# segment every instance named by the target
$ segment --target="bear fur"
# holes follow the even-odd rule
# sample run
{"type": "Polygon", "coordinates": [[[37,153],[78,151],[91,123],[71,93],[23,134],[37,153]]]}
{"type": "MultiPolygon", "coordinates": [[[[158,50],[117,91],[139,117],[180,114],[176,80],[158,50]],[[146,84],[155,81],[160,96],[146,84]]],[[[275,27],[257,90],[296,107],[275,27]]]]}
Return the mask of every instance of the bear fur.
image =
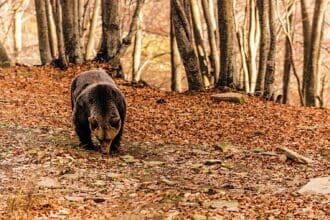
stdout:
{"type": "Polygon", "coordinates": [[[71,102],[73,113],[73,123],[81,145],[89,148],[94,147],[92,140],[92,135],[96,137],[100,143],[101,151],[104,153],[115,152],[119,148],[126,115],[126,102],[123,93],[119,90],[114,81],[104,70],[92,70],[81,73],[74,78],[71,84],[71,102]]]}

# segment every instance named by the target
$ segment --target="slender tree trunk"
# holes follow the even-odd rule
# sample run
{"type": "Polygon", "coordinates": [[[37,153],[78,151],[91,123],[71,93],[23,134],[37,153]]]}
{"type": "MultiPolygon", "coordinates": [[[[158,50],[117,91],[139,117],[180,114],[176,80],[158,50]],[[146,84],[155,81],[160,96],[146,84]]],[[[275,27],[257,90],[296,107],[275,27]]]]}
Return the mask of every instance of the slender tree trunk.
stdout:
{"type": "Polygon", "coordinates": [[[269,1],[265,0],[257,0],[257,4],[259,15],[260,24],[261,32],[260,46],[259,59],[259,66],[256,85],[256,95],[258,95],[262,96],[264,91],[265,76],[266,74],[268,56],[269,52],[270,40],[269,16],[269,1]]]}
{"type": "Polygon", "coordinates": [[[171,11],[171,16],[170,20],[171,24],[170,34],[171,56],[171,90],[173,91],[180,92],[182,91],[181,82],[181,74],[179,71],[179,67],[181,63],[180,54],[178,50],[178,46],[176,41],[174,25],[173,24],[172,9],[171,11]]]}
{"type": "Polygon", "coordinates": [[[133,63],[132,74],[132,78],[133,82],[139,82],[140,80],[140,76],[139,71],[141,64],[142,45],[143,35],[142,25],[143,19],[142,14],[140,14],[139,19],[137,30],[135,36],[134,48],[133,53],[133,63]]]}
{"type": "Polygon", "coordinates": [[[268,55],[267,62],[265,77],[264,89],[264,93],[263,95],[266,100],[272,100],[274,97],[274,91],[275,71],[275,64],[276,44],[276,26],[275,7],[275,0],[269,0],[269,23],[270,43],[268,55]]]}
{"type": "Polygon", "coordinates": [[[306,83],[308,71],[308,62],[310,53],[309,51],[310,47],[311,29],[311,21],[307,8],[308,3],[311,3],[307,1],[309,0],[300,0],[301,10],[302,19],[303,35],[304,58],[303,65],[303,75],[302,88],[304,96],[305,96],[306,92],[306,83]]]}
{"type": "Polygon", "coordinates": [[[291,74],[290,75],[291,71],[292,63],[291,65],[292,56],[290,44],[291,44],[290,39],[291,38],[292,40],[293,36],[292,32],[293,24],[293,13],[292,13],[288,15],[288,12],[290,12],[292,7],[294,7],[293,3],[287,10],[286,14],[287,20],[286,18],[287,24],[287,34],[285,38],[285,50],[284,61],[283,88],[283,98],[282,103],[284,104],[288,104],[289,102],[289,89],[291,74]]]}
{"type": "Polygon", "coordinates": [[[55,23],[56,29],[57,41],[58,59],[56,63],[56,65],[60,67],[61,68],[67,68],[68,64],[68,61],[66,56],[65,47],[63,30],[62,21],[62,9],[61,5],[60,0],[52,0],[52,6],[55,23]]]}
{"type": "Polygon", "coordinates": [[[311,33],[311,41],[309,47],[310,54],[309,59],[307,65],[308,70],[306,76],[305,85],[306,87],[305,102],[307,106],[316,106],[316,99],[318,95],[317,87],[318,83],[318,69],[320,56],[320,52],[322,40],[322,35],[324,19],[326,8],[330,0],[318,0],[320,1],[315,1],[315,5],[311,33]]]}
{"type": "Polygon", "coordinates": [[[132,22],[131,22],[128,34],[123,38],[121,43],[120,46],[117,56],[122,57],[120,56],[124,55],[129,46],[131,45],[133,36],[134,36],[137,29],[137,25],[139,16],[142,11],[143,7],[145,3],[145,0],[137,0],[137,5],[135,9],[134,14],[132,18],[132,22]]]}
{"type": "Polygon", "coordinates": [[[0,40],[0,66],[1,68],[6,67],[10,67],[11,61],[2,42],[0,40]]]}
{"type": "Polygon", "coordinates": [[[51,50],[52,59],[55,59],[56,55],[56,41],[57,43],[56,34],[56,29],[55,25],[54,20],[51,3],[50,0],[45,0],[46,9],[47,17],[48,32],[50,48],[51,50]]]}
{"type": "Polygon", "coordinates": [[[202,27],[200,15],[200,10],[198,4],[196,0],[190,0],[192,19],[192,25],[194,36],[196,48],[197,53],[199,62],[200,69],[204,80],[204,85],[210,84],[209,83],[210,78],[208,66],[208,61],[206,52],[204,38],[203,40],[202,33],[202,27]]]}
{"type": "Polygon", "coordinates": [[[106,0],[102,0],[102,41],[100,50],[98,55],[98,59],[108,61],[110,61],[116,58],[120,45],[120,35],[119,12],[119,3],[118,1],[106,0]]]}
{"type": "Polygon", "coordinates": [[[235,49],[236,41],[234,13],[233,4],[233,0],[218,0],[218,12],[220,39],[220,79],[218,83],[218,87],[234,87],[233,82],[234,84],[233,78],[237,75],[236,64],[235,49]]]}
{"type": "Polygon", "coordinates": [[[81,63],[83,62],[82,45],[79,35],[78,12],[78,0],[61,0],[62,6],[63,32],[64,36],[65,46],[66,52],[69,58],[69,61],[76,64],[81,63]]]}
{"type": "Polygon", "coordinates": [[[25,11],[29,4],[30,0],[22,0],[17,9],[15,12],[14,25],[13,29],[14,31],[14,49],[16,56],[22,49],[22,26],[23,20],[22,22],[23,15],[25,11]]]}
{"type": "Polygon", "coordinates": [[[210,46],[211,54],[210,59],[211,69],[212,67],[211,73],[214,77],[214,81],[217,82],[219,79],[220,67],[220,63],[219,54],[216,36],[216,31],[217,31],[216,27],[215,18],[213,17],[207,0],[202,0],[203,11],[205,19],[207,24],[209,45],[210,46]]]}
{"type": "Polygon", "coordinates": [[[242,61],[243,73],[243,79],[244,89],[246,93],[249,93],[250,91],[249,76],[248,63],[246,57],[246,53],[245,49],[244,44],[243,28],[242,28],[238,31],[237,36],[238,34],[238,44],[240,51],[242,61]]]}
{"type": "Polygon", "coordinates": [[[171,8],[173,15],[173,21],[177,43],[181,58],[182,58],[185,69],[187,75],[188,83],[189,90],[199,90],[203,89],[203,85],[202,78],[199,67],[198,59],[194,49],[193,44],[189,39],[189,32],[191,32],[189,28],[189,23],[185,14],[183,7],[178,0],[171,0],[171,8]]]}
{"type": "Polygon", "coordinates": [[[51,55],[51,50],[50,50],[48,30],[47,19],[45,1],[43,0],[35,0],[35,4],[37,20],[38,30],[39,47],[40,57],[42,65],[46,65],[51,63],[52,60],[51,55]]]}
{"type": "Polygon", "coordinates": [[[85,57],[87,61],[88,60],[92,59],[92,55],[95,45],[95,33],[97,26],[98,17],[101,5],[100,4],[101,0],[95,0],[94,4],[93,15],[91,20],[89,34],[87,44],[85,57]]]}
{"type": "Polygon", "coordinates": [[[255,91],[257,76],[258,72],[257,71],[257,52],[259,47],[260,37],[260,28],[258,18],[258,14],[256,6],[255,0],[251,0],[250,2],[249,9],[249,20],[248,35],[248,39],[247,60],[249,73],[250,93],[254,93],[255,91]]]}

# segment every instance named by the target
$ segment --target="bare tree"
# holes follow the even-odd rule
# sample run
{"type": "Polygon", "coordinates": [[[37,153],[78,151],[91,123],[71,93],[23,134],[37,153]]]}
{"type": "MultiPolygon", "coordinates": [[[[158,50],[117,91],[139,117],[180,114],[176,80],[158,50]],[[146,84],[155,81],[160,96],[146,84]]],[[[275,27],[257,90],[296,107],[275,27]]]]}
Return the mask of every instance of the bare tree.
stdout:
{"type": "Polygon", "coordinates": [[[93,13],[90,25],[89,33],[88,37],[86,50],[85,57],[86,60],[92,59],[92,53],[94,49],[95,39],[95,32],[97,25],[98,18],[100,7],[101,0],[95,0],[94,5],[93,13]]]}
{"type": "Polygon", "coordinates": [[[285,42],[284,68],[283,75],[283,98],[282,103],[284,104],[288,104],[289,102],[289,90],[291,71],[292,64],[291,63],[292,58],[291,47],[291,40],[293,37],[293,30],[292,32],[293,26],[293,17],[294,13],[291,11],[294,9],[295,5],[293,2],[286,7],[285,18],[286,31],[285,42]]]}
{"type": "Polygon", "coordinates": [[[315,5],[311,33],[310,42],[308,52],[311,54],[308,58],[307,66],[307,70],[305,76],[306,77],[304,80],[306,89],[305,94],[305,104],[308,106],[316,106],[316,102],[318,94],[317,87],[319,83],[319,76],[318,78],[319,70],[319,66],[320,52],[322,39],[322,35],[324,19],[326,8],[330,0],[318,0],[320,1],[315,1],[315,5]]]}
{"type": "Polygon", "coordinates": [[[78,14],[78,0],[61,0],[62,12],[63,36],[64,34],[65,47],[66,53],[69,57],[69,61],[73,63],[78,64],[83,62],[82,45],[82,43],[80,39],[79,31],[78,14]]]}
{"type": "Polygon", "coordinates": [[[275,19],[276,21],[275,12],[275,6],[276,0],[269,0],[269,9],[268,7],[269,13],[268,11],[269,17],[269,24],[270,42],[267,60],[267,64],[266,69],[264,87],[264,91],[263,95],[265,99],[270,100],[274,98],[274,91],[275,71],[275,64],[276,44],[276,24],[275,19]]]}
{"type": "Polygon", "coordinates": [[[234,82],[234,78],[237,74],[236,66],[235,47],[237,43],[236,41],[234,13],[233,4],[233,0],[218,0],[218,12],[220,39],[220,78],[218,82],[218,87],[224,87],[228,86],[232,87],[234,82]]]}
{"type": "Polygon", "coordinates": [[[62,21],[62,9],[61,5],[60,0],[53,0],[51,1],[52,5],[52,8],[55,22],[56,30],[57,41],[58,57],[57,62],[54,62],[61,68],[66,68],[68,65],[68,61],[66,56],[65,47],[63,30],[62,21]]]}
{"type": "Polygon", "coordinates": [[[202,4],[204,16],[207,24],[207,28],[208,40],[211,52],[210,57],[211,73],[214,77],[214,81],[216,82],[219,80],[220,66],[219,52],[218,49],[216,34],[217,30],[215,18],[213,13],[211,9],[207,0],[202,0],[202,4]]]}
{"type": "Polygon", "coordinates": [[[189,90],[200,90],[204,88],[200,71],[198,59],[197,55],[194,49],[193,44],[189,37],[189,33],[191,33],[189,22],[186,15],[184,8],[179,0],[171,0],[171,8],[173,15],[172,17],[175,30],[175,35],[178,47],[185,69],[187,75],[188,83],[189,90]]]}
{"type": "Polygon", "coordinates": [[[9,67],[11,62],[6,50],[4,46],[0,40],[0,67],[9,67]]]}
{"type": "Polygon", "coordinates": [[[43,0],[35,0],[35,6],[37,19],[38,29],[39,49],[41,62],[43,65],[50,64],[52,60],[49,42],[48,28],[47,21],[47,17],[45,1],[43,0]]]}
{"type": "Polygon", "coordinates": [[[266,73],[268,56],[269,52],[270,40],[269,16],[269,1],[259,0],[257,0],[257,5],[258,9],[259,17],[261,32],[259,59],[259,63],[256,87],[255,91],[256,95],[262,95],[264,90],[265,75],[266,73]]]}
{"type": "Polygon", "coordinates": [[[207,57],[205,46],[205,43],[202,34],[202,27],[200,15],[200,9],[197,1],[195,0],[190,0],[191,13],[192,17],[192,28],[196,46],[196,50],[198,57],[200,69],[202,76],[203,76],[204,84],[206,87],[208,85],[211,78],[209,74],[209,67],[208,69],[209,63],[207,57]]]}

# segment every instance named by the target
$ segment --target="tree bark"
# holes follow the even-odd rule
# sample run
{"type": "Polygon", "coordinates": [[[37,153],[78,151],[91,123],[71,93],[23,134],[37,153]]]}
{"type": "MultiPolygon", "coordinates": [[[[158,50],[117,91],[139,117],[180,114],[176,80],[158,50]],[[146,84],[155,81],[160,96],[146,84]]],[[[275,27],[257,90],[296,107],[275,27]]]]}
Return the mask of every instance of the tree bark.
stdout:
{"type": "Polygon", "coordinates": [[[302,21],[303,33],[303,49],[304,47],[303,75],[302,90],[304,97],[306,93],[306,83],[308,71],[308,62],[310,53],[309,50],[310,46],[311,28],[311,23],[309,14],[307,8],[308,2],[305,2],[309,0],[300,0],[301,10],[302,21]]]}
{"type": "Polygon", "coordinates": [[[129,31],[127,35],[123,38],[118,52],[118,56],[121,57],[126,51],[130,45],[131,45],[133,36],[134,36],[137,29],[137,25],[139,16],[145,3],[145,0],[138,0],[137,3],[137,5],[135,9],[131,24],[130,25],[129,31]]]}
{"type": "Polygon", "coordinates": [[[220,78],[218,82],[218,87],[233,87],[234,82],[233,79],[237,74],[236,65],[235,49],[236,41],[234,13],[233,4],[233,0],[218,0],[218,11],[220,44],[220,78]]]}
{"type": "Polygon", "coordinates": [[[52,8],[55,22],[56,30],[57,42],[58,58],[57,62],[55,64],[59,67],[65,69],[63,68],[67,68],[68,64],[68,61],[66,56],[65,47],[64,36],[63,32],[62,19],[62,9],[61,5],[60,0],[52,0],[52,8]]]}
{"type": "Polygon", "coordinates": [[[265,76],[267,67],[268,53],[269,55],[270,38],[269,17],[269,1],[263,0],[257,0],[257,5],[258,9],[259,17],[261,32],[259,59],[259,65],[257,79],[255,92],[257,96],[258,95],[262,96],[264,91],[265,76]]]}
{"type": "Polygon", "coordinates": [[[264,89],[264,93],[263,95],[266,100],[272,100],[274,97],[274,89],[275,73],[275,69],[276,41],[276,29],[275,4],[275,0],[269,0],[269,23],[270,43],[268,55],[265,77],[264,89]]]}
{"type": "Polygon", "coordinates": [[[83,62],[82,45],[79,35],[78,12],[78,0],[61,0],[62,10],[62,18],[63,30],[65,45],[65,49],[67,54],[69,58],[69,61],[73,63],[78,64],[83,62]]]}
{"type": "Polygon", "coordinates": [[[143,17],[142,19],[142,14],[140,14],[138,22],[137,29],[135,36],[134,46],[133,55],[133,59],[132,78],[133,82],[139,82],[140,80],[140,76],[139,71],[141,63],[142,46],[143,34],[142,27],[142,23],[143,17]]]}
{"type": "Polygon", "coordinates": [[[95,45],[95,30],[96,32],[98,18],[99,12],[101,5],[100,6],[101,0],[95,0],[94,4],[93,15],[91,20],[89,33],[86,50],[85,56],[86,60],[88,60],[92,59],[92,55],[95,45]]]}
{"type": "Polygon", "coordinates": [[[171,9],[170,21],[171,25],[170,34],[171,56],[171,90],[173,91],[180,92],[182,91],[181,78],[182,77],[180,72],[179,71],[179,67],[181,63],[180,52],[179,54],[178,47],[175,35],[175,30],[173,22],[173,14],[171,9]]]}
{"type": "Polygon", "coordinates": [[[212,16],[210,8],[207,0],[202,0],[203,11],[207,26],[208,39],[211,52],[210,59],[211,69],[211,73],[214,78],[215,83],[219,80],[220,68],[220,63],[219,54],[216,36],[216,31],[217,31],[216,27],[215,18],[213,17],[212,16]]]}
{"type": "Polygon", "coordinates": [[[173,15],[173,21],[177,43],[181,58],[182,58],[185,69],[187,75],[188,83],[189,90],[193,91],[194,90],[203,90],[203,85],[202,78],[199,67],[198,58],[193,47],[193,43],[189,39],[189,32],[191,32],[189,28],[189,23],[185,14],[183,7],[178,0],[171,0],[171,8],[173,15]]]}
{"type": "Polygon", "coordinates": [[[306,88],[305,99],[306,106],[316,106],[316,99],[318,95],[317,86],[319,82],[318,71],[319,62],[321,45],[322,39],[322,35],[324,19],[326,8],[330,0],[318,0],[320,1],[315,1],[315,5],[311,33],[309,49],[310,54],[307,65],[308,70],[306,74],[305,84],[306,88]]]}
{"type": "Polygon", "coordinates": [[[2,42],[0,40],[0,66],[1,68],[6,67],[10,67],[11,61],[2,42]]]}
{"type": "Polygon", "coordinates": [[[192,27],[194,35],[195,42],[199,63],[201,73],[204,80],[204,85],[205,85],[209,84],[210,76],[209,74],[208,61],[205,47],[205,43],[204,40],[202,36],[202,27],[200,15],[200,10],[198,4],[196,0],[190,0],[191,11],[192,17],[192,27]]]}
{"type": "Polygon", "coordinates": [[[289,89],[291,74],[291,69],[292,65],[291,63],[292,57],[291,48],[290,43],[291,45],[291,40],[293,37],[292,31],[293,25],[293,13],[292,13],[288,15],[288,14],[291,10],[291,8],[295,6],[294,5],[293,3],[287,10],[286,14],[287,20],[286,18],[287,27],[287,31],[285,39],[285,51],[284,60],[283,87],[283,96],[282,103],[284,104],[288,104],[290,100],[289,97],[289,89]]]}
{"type": "Polygon", "coordinates": [[[260,28],[258,18],[258,14],[255,0],[251,0],[250,2],[249,9],[249,16],[248,37],[248,42],[247,57],[247,61],[249,73],[249,79],[250,86],[249,84],[250,89],[249,92],[254,94],[255,90],[257,77],[257,52],[259,47],[260,37],[260,28]]]}
{"type": "Polygon", "coordinates": [[[54,21],[54,17],[50,0],[45,0],[47,19],[48,31],[49,41],[51,53],[52,58],[53,60],[56,56],[56,41],[57,43],[56,36],[56,29],[54,21]]]}
{"type": "Polygon", "coordinates": [[[51,63],[52,59],[51,54],[49,42],[48,28],[47,21],[46,8],[45,1],[43,0],[35,0],[35,6],[37,19],[38,31],[39,47],[40,57],[42,65],[46,65],[51,63]]]}

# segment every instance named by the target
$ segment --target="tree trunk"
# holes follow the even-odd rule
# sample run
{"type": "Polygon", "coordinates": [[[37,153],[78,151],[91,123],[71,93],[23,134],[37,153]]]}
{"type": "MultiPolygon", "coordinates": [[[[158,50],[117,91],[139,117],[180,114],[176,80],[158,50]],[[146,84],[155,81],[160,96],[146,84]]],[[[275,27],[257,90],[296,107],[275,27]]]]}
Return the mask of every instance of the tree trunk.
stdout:
{"type": "Polygon", "coordinates": [[[54,20],[51,3],[50,4],[50,0],[46,0],[45,2],[46,8],[47,17],[48,31],[49,41],[51,52],[52,58],[53,60],[56,56],[56,41],[57,43],[56,36],[56,29],[55,25],[54,20]]]}
{"type": "Polygon", "coordinates": [[[118,52],[120,45],[120,36],[119,11],[119,3],[118,1],[106,0],[102,0],[102,41],[100,50],[98,55],[98,59],[101,60],[109,61],[113,60],[116,56],[118,52]]]}
{"type": "Polygon", "coordinates": [[[206,53],[205,44],[204,40],[202,36],[202,27],[200,15],[200,10],[198,4],[196,0],[190,0],[192,19],[192,25],[194,36],[197,54],[198,56],[199,64],[202,76],[204,80],[204,85],[208,86],[210,78],[208,66],[208,61],[206,53]]]}
{"type": "Polygon", "coordinates": [[[28,6],[30,1],[31,0],[22,0],[14,14],[15,18],[14,19],[14,28],[13,26],[14,34],[14,50],[17,57],[18,53],[22,50],[22,20],[24,12],[28,6]]]}
{"type": "Polygon", "coordinates": [[[202,77],[200,72],[198,60],[197,56],[193,47],[193,43],[189,39],[189,33],[191,32],[189,28],[189,23],[185,14],[183,7],[178,0],[171,0],[171,8],[173,15],[173,21],[177,43],[181,58],[182,58],[185,69],[187,75],[188,83],[189,90],[202,90],[203,86],[202,77]]]}
{"type": "Polygon", "coordinates": [[[275,71],[275,65],[276,45],[276,24],[275,9],[276,5],[275,4],[275,0],[269,0],[269,23],[270,43],[268,55],[265,77],[264,89],[264,93],[263,95],[266,100],[272,100],[274,97],[274,91],[275,71]]]}
{"type": "Polygon", "coordinates": [[[288,104],[290,100],[289,99],[289,89],[291,74],[290,75],[292,65],[291,64],[292,56],[290,42],[293,37],[292,31],[293,25],[293,13],[292,13],[288,15],[288,12],[290,12],[292,7],[294,7],[293,3],[287,10],[286,14],[287,20],[286,18],[287,24],[287,34],[285,38],[285,51],[284,60],[283,87],[283,98],[282,103],[284,104],[288,104]]]}
{"type": "Polygon", "coordinates": [[[256,6],[255,0],[251,0],[250,2],[249,9],[249,17],[248,38],[248,44],[247,55],[248,53],[247,60],[249,73],[250,93],[254,93],[255,92],[257,76],[257,52],[259,47],[260,37],[260,28],[258,18],[258,14],[256,6]]]}
{"type": "Polygon", "coordinates": [[[125,54],[126,51],[129,46],[131,45],[133,36],[134,36],[137,29],[137,25],[139,16],[145,3],[145,0],[138,0],[137,3],[137,5],[135,9],[134,14],[132,18],[132,22],[131,22],[128,34],[123,38],[118,52],[118,56],[120,57],[125,54]]]}
{"type": "Polygon", "coordinates": [[[207,30],[208,36],[209,44],[211,52],[210,59],[211,68],[211,73],[214,77],[214,81],[217,82],[219,79],[220,67],[220,63],[218,47],[216,40],[216,31],[217,31],[216,27],[215,18],[213,17],[212,16],[210,8],[207,0],[202,0],[203,11],[207,26],[208,32],[207,30]]]}
{"type": "Polygon", "coordinates": [[[61,5],[60,0],[52,0],[52,6],[55,23],[56,29],[57,40],[58,58],[56,65],[60,67],[61,68],[67,68],[68,64],[68,61],[66,56],[65,47],[63,30],[62,21],[62,9],[61,5]]]}
{"type": "Polygon", "coordinates": [[[171,57],[171,90],[173,91],[180,92],[182,91],[181,82],[181,74],[179,71],[179,67],[181,63],[180,54],[178,50],[178,47],[175,35],[175,30],[173,22],[173,14],[171,9],[171,16],[170,20],[171,26],[170,33],[171,57]]]}
{"type": "Polygon", "coordinates": [[[80,40],[79,34],[78,13],[78,0],[61,0],[62,6],[63,31],[65,44],[65,49],[67,54],[69,58],[69,61],[73,63],[78,64],[83,62],[82,48],[82,44],[80,40]]]}
{"type": "Polygon", "coordinates": [[[39,47],[40,57],[42,65],[46,65],[51,63],[52,60],[49,42],[48,28],[47,23],[47,19],[45,1],[43,0],[35,0],[35,6],[37,19],[38,31],[39,47]]]}
{"type": "Polygon", "coordinates": [[[310,54],[307,65],[308,70],[306,76],[305,83],[306,89],[305,98],[305,102],[307,106],[316,106],[316,99],[318,95],[317,87],[319,78],[318,75],[318,68],[319,64],[320,52],[322,40],[322,35],[324,19],[326,8],[329,0],[318,0],[320,1],[315,1],[315,5],[311,33],[309,49],[310,54]]]}
{"type": "Polygon", "coordinates": [[[302,23],[303,31],[303,42],[304,52],[303,71],[303,77],[302,88],[304,96],[305,96],[306,92],[306,83],[308,71],[308,66],[307,66],[310,54],[309,49],[311,33],[311,23],[309,14],[307,8],[308,3],[311,3],[309,2],[305,2],[309,0],[300,0],[301,8],[302,23]]]}
{"type": "Polygon", "coordinates": [[[233,0],[218,0],[218,12],[220,39],[220,78],[218,82],[218,87],[234,87],[233,82],[234,83],[233,79],[237,74],[236,65],[235,48],[236,42],[235,25],[233,4],[233,0]]]}
{"type": "Polygon", "coordinates": [[[95,33],[97,26],[98,17],[100,8],[101,6],[100,4],[101,0],[95,0],[94,4],[93,15],[91,20],[89,34],[87,44],[85,57],[87,61],[88,60],[92,59],[92,55],[95,45],[95,33]]]}
{"type": "Polygon", "coordinates": [[[0,66],[1,68],[6,67],[10,67],[11,62],[9,57],[4,46],[2,42],[0,40],[0,66]]]}
{"type": "Polygon", "coordinates": [[[255,92],[257,96],[258,95],[262,96],[263,94],[264,89],[265,77],[267,67],[268,53],[269,55],[270,38],[269,17],[269,1],[263,0],[257,0],[257,5],[258,9],[259,17],[261,32],[260,46],[259,59],[259,65],[257,79],[255,92]]]}
{"type": "Polygon", "coordinates": [[[139,71],[141,63],[142,45],[143,36],[142,25],[143,19],[142,14],[140,14],[138,23],[137,30],[135,36],[134,48],[133,53],[133,63],[132,74],[132,78],[133,82],[139,82],[140,80],[140,76],[139,71]]]}

